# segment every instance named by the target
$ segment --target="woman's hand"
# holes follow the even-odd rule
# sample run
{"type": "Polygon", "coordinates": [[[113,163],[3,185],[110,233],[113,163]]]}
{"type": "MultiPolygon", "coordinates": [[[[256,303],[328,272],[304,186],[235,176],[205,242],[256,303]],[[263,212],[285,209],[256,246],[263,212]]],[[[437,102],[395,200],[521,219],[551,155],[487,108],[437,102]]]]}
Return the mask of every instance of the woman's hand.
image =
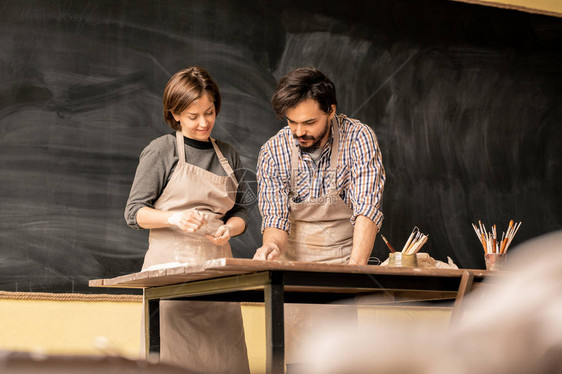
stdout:
{"type": "Polygon", "coordinates": [[[214,244],[218,246],[222,246],[228,242],[231,236],[231,230],[229,226],[227,225],[221,225],[217,230],[213,237],[213,235],[206,234],[205,237],[214,244]]]}
{"type": "Polygon", "coordinates": [[[167,221],[169,224],[177,227],[181,230],[192,233],[197,231],[203,227],[207,222],[207,221],[204,215],[195,209],[191,209],[180,212],[177,212],[170,215],[167,221]]]}

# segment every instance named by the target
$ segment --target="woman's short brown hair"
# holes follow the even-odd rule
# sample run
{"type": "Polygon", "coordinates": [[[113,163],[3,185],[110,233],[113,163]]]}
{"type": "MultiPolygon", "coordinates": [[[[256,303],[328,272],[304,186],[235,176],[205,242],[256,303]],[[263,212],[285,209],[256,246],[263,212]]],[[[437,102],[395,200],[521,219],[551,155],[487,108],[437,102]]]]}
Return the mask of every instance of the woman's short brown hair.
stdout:
{"type": "Polygon", "coordinates": [[[272,99],[271,103],[274,111],[279,120],[285,116],[286,111],[296,106],[303,101],[308,99],[312,99],[316,101],[322,111],[328,114],[332,113],[332,105],[337,105],[335,86],[333,82],[323,73],[313,67],[299,68],[292,71],[281,78],[272,99]]]}
{"type": "Polygon", "coordinates": [[[165,120],[171,128],[177,131],[181,130],[181,124],[173,118],[173,113],[180,114],[189,107],[205,93],[209,93],[212,97],[214,102],[216,114],[220,113],[221,103],[221,96],[218,87],[209,74],[204,68],[193,66],[179,71],[173,75],[166,85],[163,96],[163,112],[165,120]]]}

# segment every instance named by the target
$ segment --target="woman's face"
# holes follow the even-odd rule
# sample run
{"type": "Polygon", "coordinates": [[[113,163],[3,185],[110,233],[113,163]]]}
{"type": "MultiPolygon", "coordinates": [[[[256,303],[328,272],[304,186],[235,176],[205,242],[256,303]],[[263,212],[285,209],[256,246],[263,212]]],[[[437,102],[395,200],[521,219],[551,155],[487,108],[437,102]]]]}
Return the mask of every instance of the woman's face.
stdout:
{"type": "Polygon", "coordinates": [[[215,123],[216,117],[214,102],[212,97],[209,93],[205,93],[188,108],[179,114],[173,113],[173,116],[175,120],[180,122],[182,134],[189,138],[201,141],[209,141],[210,135],[215,123]]]}

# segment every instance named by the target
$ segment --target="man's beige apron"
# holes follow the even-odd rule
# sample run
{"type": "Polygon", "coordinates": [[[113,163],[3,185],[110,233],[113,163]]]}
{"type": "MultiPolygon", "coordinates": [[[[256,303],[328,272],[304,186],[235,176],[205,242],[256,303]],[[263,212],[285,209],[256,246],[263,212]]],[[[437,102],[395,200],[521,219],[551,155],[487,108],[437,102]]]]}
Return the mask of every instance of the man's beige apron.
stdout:
{"type": "Polygon", "coordinates": [[[348,263],[351,254],[353,235],[353,227],[350,221],[352,214],[351,208],[342,200],[337,191],[337,164],[339,156],[339,128],[335,119],[332,123],[332,133],[333,140],[330,161],[330,168],[326,177],[327,191],[325,195],[298,203],[294,202],[292,196],[296,195],[296,188],[299,160],[298,156],[299,152],[296,144],[291,153],[291,179],[290,216],[290,230],[288,240],[288,248],[283,258],[290,261],[316,262],[327,263],[348,263]]]}
{"type": "MultiPolygon", "coordinates": [[[[162,194],[155,203],[155,209],[166,211],[182,211],[188,209],[196,209],[207,217],[207,225],[195,233],[186,233],[174,227],[150,230],[149,239],[149,246],[143,266],[143,270],[155,265],[173,262],[187,263],[191,265],[198,265],[215,258],[232,257],[230,245],[216,246],[203,236],[206,234],[214,234],[223,223],[221,219],[234,205],[238,184],[230,165],[212,138],[211,142],[221,164],[228,176],[220,176],[186,162],[183,134],[179,130],[176,134],[176,144],[179,160],[169,181],[162,194]]],[[[249,373],[249,368],[240,306],[236,303],[185,301],[160,301],[161,360],[203,373],[249,373]]]]}
{"type": "MultiPolygon", "coordinates": [[[[298,145],[294,146],[291,153],[291,174],[290,212],[289,216],[290,226],[287,251],[281,259],[293,261],[347,264],[350,258],[353,240],[353,226],[350,221],[353,211],[342,199],[337,192],[337,167],[339,155],[339,128],[336,118],[332,122],[332,136],[333,140],[328,173],[326,179],[327,194],[301,202],[294,202],[292,197],[296,195],[297,174],[299,162],[299,152],[298,145]]],[[[286,359],[287,363],[303,361],[307,359],[299,356],[299,350],[306,333],[330,318],[356,319],[356,307],[333,305],[291,304],[285,306],[285,335],[286,359]]]]}

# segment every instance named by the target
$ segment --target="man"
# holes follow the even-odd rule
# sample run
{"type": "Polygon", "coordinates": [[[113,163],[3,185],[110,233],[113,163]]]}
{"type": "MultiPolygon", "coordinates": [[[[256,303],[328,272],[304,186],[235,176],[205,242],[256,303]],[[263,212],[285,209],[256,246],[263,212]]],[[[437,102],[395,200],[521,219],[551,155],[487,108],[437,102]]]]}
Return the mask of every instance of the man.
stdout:
{"type": "Polygon", "coordinates": [[[262,216],[263,246],[257,249],[254,259],[267,260],[282,259],[296,261],[335,263],[366,264],[371,254],[376,234],[380,228],[383,218],[380,206],[385,179],[380,150],[373,130],[367,126],[342,114],[336,114],[336,99],[335,86],[331,80],[315,68],[299,68],[282,77],[272,99],[272,106],[279,119],[286,118],[288,124],[262,146],[258,160],[257,175],[260,211],[262,216]]]}

